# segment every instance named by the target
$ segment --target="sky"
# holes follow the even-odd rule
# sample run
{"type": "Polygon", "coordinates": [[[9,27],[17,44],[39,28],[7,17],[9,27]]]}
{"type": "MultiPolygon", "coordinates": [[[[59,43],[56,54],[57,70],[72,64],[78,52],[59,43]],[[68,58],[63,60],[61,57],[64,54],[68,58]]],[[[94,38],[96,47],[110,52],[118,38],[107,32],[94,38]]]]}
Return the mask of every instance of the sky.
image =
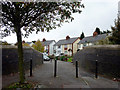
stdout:
{"type": "MultiPolygon", "coordinates": [[[[84,7],[86,8],[82,9],[82,13],[80,14],[73,14],[74,18],[74,21],[69,23],[64,23],[62,26],[52,30],[49,32],[39,32],[37,35],[34,31],[32,34],[30,34],[28,38],[24,38],[24,37],[21,38],[27,42],[30,42],[35,40],[35,41],[39,39],[40,40],[42,41],[43,37],[44,38],[47,40],[55,40],[56,42],[61,39],[65,39],[68,34],[71,38],[74,37],[79,37],[83,31],[86,37],[89,36],[93,35],[93,31],[94,32],[96,27],[100,28],[101,31],[106,30],[111,30],[111,26],[114,26],[114,22],[117,17],[118,11],[118,3],[120,0],[85,0],[81,2],[86,6],[84,7]]],[[[7,41],[9,43],[16,43],[17,41],[16,34],[11,34],[11,36],[6,37],[1,40],[3,41],[7,41]]]]}

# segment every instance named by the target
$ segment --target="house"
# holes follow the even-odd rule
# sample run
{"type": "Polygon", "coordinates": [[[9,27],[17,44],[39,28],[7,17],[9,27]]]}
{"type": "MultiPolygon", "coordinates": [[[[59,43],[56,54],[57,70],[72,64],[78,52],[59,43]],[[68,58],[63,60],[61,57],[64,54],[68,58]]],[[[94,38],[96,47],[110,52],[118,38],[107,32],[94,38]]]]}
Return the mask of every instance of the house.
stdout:
{"type": "Polygon", "coordinates": [[[0,41],[1,45],[12,45],[6,41],[0,41]]]}
{"type": "Polygon", "coordinates": [[[59,40],[54,46],[54,51],[56,56],[60,56],[58,55],[62,54],[70,56],[74,56],[72,55],[77,52],[77,44],[80,40],[80,37],[77,37],[71,38],[68,36],[66,36],[66,39],[59,40]]]}
{"type": "Polygon", "coordinates": [[[89,36],[82,39],[78,44],[78,49],[80,49],[80,50],[87,46],[89,46],[97,44],[98,41],[103,40],[110,34],[102,34],[98,35],[95,31],[93,34],[93,36],[89,36]]]}
{"type": "MultiPolygon", "coordinates": [[[[34,46],[32,45],[35,44],[36,41],[29,42],[25,42],[23,39],[22,44],[23,44],[27,43],[30,47],[34,46]]],[[[17,41],[13,46],[15,45],[16,47],[18,43],[17,41]]]]}
{"type": "Polygon", "coordinates": [[[55,40],[47,40],[44,38],[42,42],[42,43],[44,47],[44,51],[45,51],[47,55],[53,55],[54,53],[54,49],[53,48],[55,47],[53,47],[56,42],[55,40]]]}
{"type": "Polygon", "coordinates": [[[30,48],[31,47],[35,44],[32,42],[24,42],[28,44],[29,44],[30,48]]]}

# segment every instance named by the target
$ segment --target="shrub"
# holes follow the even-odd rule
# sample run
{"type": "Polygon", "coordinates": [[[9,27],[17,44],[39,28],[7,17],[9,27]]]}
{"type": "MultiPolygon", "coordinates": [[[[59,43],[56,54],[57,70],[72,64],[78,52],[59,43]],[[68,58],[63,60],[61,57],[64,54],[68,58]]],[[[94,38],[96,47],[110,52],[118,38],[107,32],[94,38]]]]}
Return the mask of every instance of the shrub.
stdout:
{"type": "Polygon", "coordinates": [[[66,56],[61,56],[60,59],[62,61],[64,61],[65,57],[66,56]]]}
{"type": "Polygon", "coordinates": [[[9,86],[8,88],[32,88],[32,84],[26,83],[20,84],[22,83],[16,82],[18,83],[15,83],[9,86]]]}
{"type": "Polygon", "coordinates": [[[68,58],[67,62],[68,60],[68,62],[72,62],[72,58],[68,58]]]}

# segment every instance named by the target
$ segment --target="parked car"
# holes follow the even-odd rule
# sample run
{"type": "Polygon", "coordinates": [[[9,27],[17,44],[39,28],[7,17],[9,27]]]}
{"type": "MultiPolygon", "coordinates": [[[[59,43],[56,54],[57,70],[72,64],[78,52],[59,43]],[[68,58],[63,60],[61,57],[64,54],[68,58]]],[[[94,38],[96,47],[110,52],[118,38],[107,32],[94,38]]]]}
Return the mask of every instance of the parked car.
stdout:
{"type": "Polygon", "coordinates": [[[61,54],[57,54],[56,56],[64,56],[64,53],[59,53],[61,54]]]}
{"type": "Polygon", "coordinates": [[[43,57],[44,61],[50,61],[50,58],[47,56],[43,54],[43,57]]]}

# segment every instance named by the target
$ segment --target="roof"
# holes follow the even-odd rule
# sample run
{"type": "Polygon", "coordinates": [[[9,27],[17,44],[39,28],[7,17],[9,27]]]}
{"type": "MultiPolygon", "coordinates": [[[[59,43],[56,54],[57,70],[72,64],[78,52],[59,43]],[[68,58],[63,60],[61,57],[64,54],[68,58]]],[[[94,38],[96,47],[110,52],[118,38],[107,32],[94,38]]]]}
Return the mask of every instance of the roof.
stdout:
{"type": "Polygon", "coordinates": [[[52,42],[56,40],[46,40],[48,41],[43,41],[45,42],[41,41],[44,46],[47,46],[52,42]]]}
{"type": "Polygon", "coordinates": [[[26,42],[24,43],[30,44],[33,42],[26,42]]]}
{"type": "Polygon", "coordinates": [[[97,41],[105,39],[107,36],[107,34],[100,34],[102,35],[93,36],[95,37],[92,36],[86,37],[81,40],[78,44],[89,42],[89,43],[93,43],[97,41]]]}
{"type": "Polygon", "coordinates": [[[75,40],[79,38],[80,37],[74,37],[76,38],[71,38],[67,40],[65,39],[59,40],[55,45],[55,46],[68,44],[72,44],[75,40]]]}

